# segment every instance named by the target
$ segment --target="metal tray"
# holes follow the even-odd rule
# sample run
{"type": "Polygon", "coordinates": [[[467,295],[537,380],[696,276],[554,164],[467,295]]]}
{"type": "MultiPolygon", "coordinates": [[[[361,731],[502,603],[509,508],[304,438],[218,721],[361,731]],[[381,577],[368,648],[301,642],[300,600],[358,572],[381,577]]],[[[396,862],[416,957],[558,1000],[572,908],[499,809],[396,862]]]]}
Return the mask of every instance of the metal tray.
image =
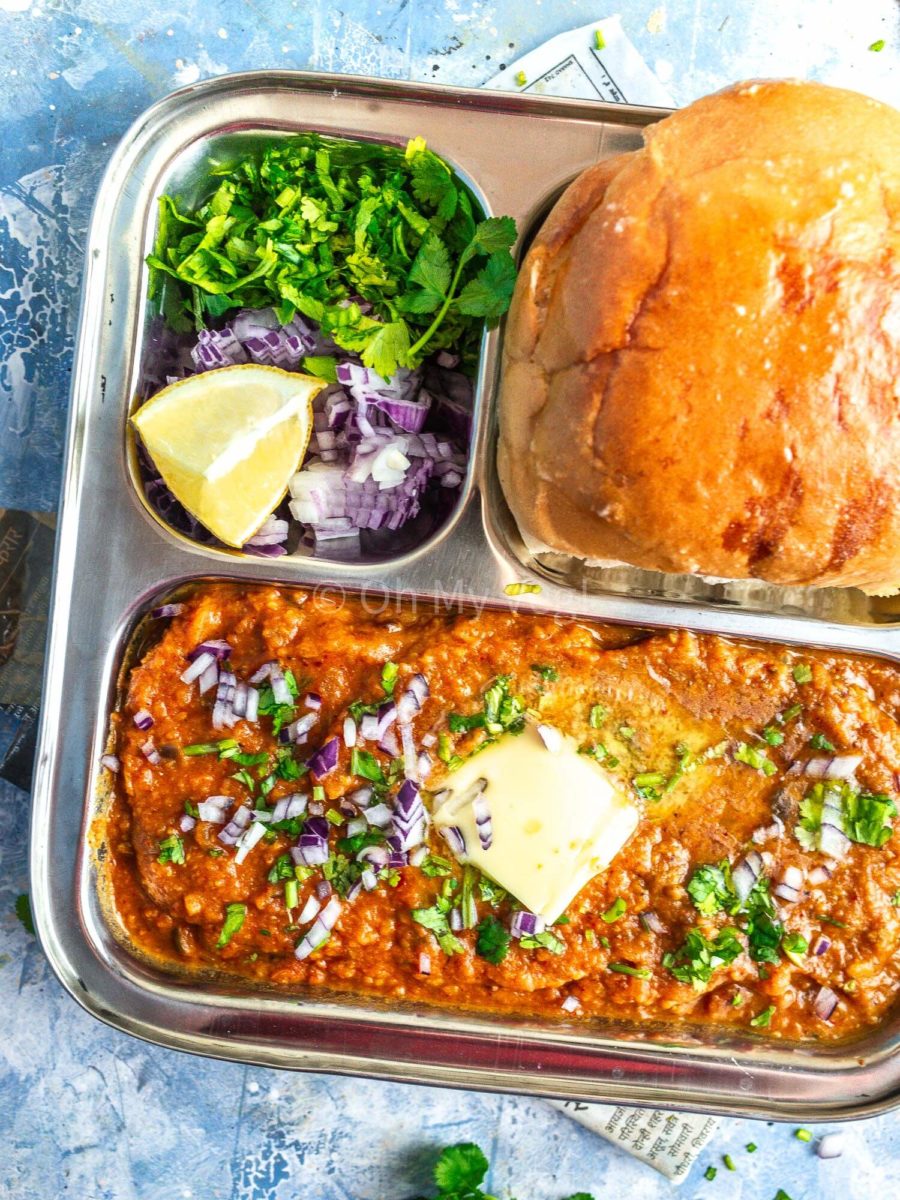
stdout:
{"type": "Polygon", "coordinates": [[[149,514],[132,484],[125,426],[139,363],[144,316],[142,258],[152,226],[153,200],[174,175],[210,153],[224,136],[303,128],[391,140],[421,133],[470,180],[490,211],[511,214],[528,230],[563,184],[590,163],[638,144],[640,127],[662,115],[656,110],[327,76],[263,73],[219,78],[176,93],[149,110],[129,132],[111,162],[97,200],[90,235],[61,508],[42,721],[37,750],[31,837],[31,874],[36,923],[47,956],[64,986],[92,1014],[130,1033],[179,1049],[273,1066],[373,1075],[391,1079],[782,1118],[859,1116],[900,1103],[900,1015],[851,1045],[782,1044],[725,1031],[611,1024],[570,1025],[391,1006],[359,998],[260,991],[238,981],[186,979],[165,972],[131,953],[104,912],[89,832],[98,809],[99,764],[121,664],[141,615],[175,589],[208,578],[409,595],[427,601],[505,604],[649,626],[670,626],[900,657],[900,634],[893,614],[852,594],[741,593],[738,585],[686,585],[637,573],[576,577],[571,565],[529,557],[503,504],[493,466],[493,409],[499,334],[485,338],[472,468],[457,511],[442,530],[387,563],[338,564],[313,558],[262,560],[203,547],[175,535],[149,514]],[[504,585],[533,579],[542,576],[541,594],[507,600],[504,585]]]}

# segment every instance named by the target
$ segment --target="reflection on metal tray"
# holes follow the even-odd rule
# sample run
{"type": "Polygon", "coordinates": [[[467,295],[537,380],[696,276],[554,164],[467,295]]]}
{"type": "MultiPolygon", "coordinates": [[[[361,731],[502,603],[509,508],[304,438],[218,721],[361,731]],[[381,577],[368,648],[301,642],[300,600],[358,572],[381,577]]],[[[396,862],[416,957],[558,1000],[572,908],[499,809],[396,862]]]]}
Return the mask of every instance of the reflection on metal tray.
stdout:
{"type": "Polygon", "coordinates": [[[176,162],[184,166],[227,133],[312,128],[394,141],[420,133],[473,183],[490,211],[511,213],[525,230],[564,182],[598,158],[636,145],[639,127],[660,115],[652,110],[343,78],[278,73],[218,78],[163,100],[137,123],[115,154],[98,198],[90,238],[64,483],[42,724],[36,762],[31,859],[33,901],[41,940],[56,973],[80,1004],[119,1028],[162,1044],[231,1059],[304,1069],[364,1073],[394,1079],[779,1117],[856,1115],[889,1107],[900,1099],[900,1025],[893,1019],[858,1043],[837,1047],[779,1044],[718,1033],[605,1025],[587,1028],[429,1010],[412,1012],[368,1001],[253,991],[245,983],[172,977],[130,954],[115,936],[101,906],[88,831],[96,811],[99,759],[129,637],[144,611],[176,588],[206,577],[420,596],[430,601],[510,604],[504,586],[542,576],[541,594],[519,596],[517,605],[645,625],[668,625],[900,657],[900,633],[852,604],[813,611],[782,596],[746,598],[732,592],[687,593],[677,583],[624,573],[613,588],[529,562],[499,497],[488,425],[497,365],[498,333],[486,337],[473,464],[458,511],[440,531],[385,563],[329,563],[314,559],[261,560],[204,547],[174,535],[148,514],[131,482],[125,427],[129,400],[134,393],[143,320],[143,257],[152,223],[152,201],[176,162]]]}

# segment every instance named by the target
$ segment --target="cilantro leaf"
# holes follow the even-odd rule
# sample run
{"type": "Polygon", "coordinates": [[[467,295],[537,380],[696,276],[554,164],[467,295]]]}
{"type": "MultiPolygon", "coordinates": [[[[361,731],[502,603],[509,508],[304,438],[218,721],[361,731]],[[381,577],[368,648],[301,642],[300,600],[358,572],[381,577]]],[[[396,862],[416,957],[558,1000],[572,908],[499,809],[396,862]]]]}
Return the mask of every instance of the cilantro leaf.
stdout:
{"type": "Polygon", "coordinates": [[[368,751],[354,747],[351,753],[350,773],[378,784],[386,783],[382,769],[376,758],[368,751]]]}
{"type": "Polygon", "coordinates": [[[440,897],[433,907],[411,910],[412,920],[434,933],[443,952],[448,955],[461,952],[465,949],[463,943],[450,930],[448,915],[451,905],[450,901],[440,897]]]}
{"type": "Polygon", "coordinates": [[[472,1143],[461,1143],[446,1148],[442,1151],[434,1168],[434,1179],[437,1186],[443,1193],[458,1194],[473,1193],[479,1188],[487,1173],[489,1164],[487,1159],[479,1147],[472,1143]]]}
{"type": "Polygon", "coordinates": [[[409,282],[436,293],[443,299],[450,285],[451,279],[451,270],[448,251],[441,239],[434,234],[429,234],[423,242],[416,256],[409,274],[409,282]]]}
{"type": "Polygon", "coordinates": [[[887,795],[860,792],[847,782],[831,780],[815,783],[800,803],[800,820],[794,831],[798,841],[808,852],[820,849],[823,823],[838,826],[851,841],[878,848],[885,844],[893,834],[892,821],[897,812],[896,805],[887,795]]]}
{"type": "Polygon", "coordinates": [[[689,930],[681,946],[663,956],[663,966],[680,982],[691,984],[698,991],[702,991],[716,970],[730,963],[739,956],[743,948],[738,936],[739,931],[735,927],[726,926],[710,941],[698,927],[689,930]]]}
{"type": "Polygon", "coordinates": [[[477,926],[476,953],[491,963],[497,965],[504,960],[508,953],[510,944],[510,935],[501,922],[492,916],[485,916],[477,926]]]}
{"type": "Polygon", "coordinates": [[[731,882],[730,867],[726,860],[716,866],[709,864],[696,868],[687,885],[687,890],[697,910],[705,915],[711,915],[724,909],[730,909],[736,898],[731,882]]]}
{"type": "Polygon", "coordinates": [[[229,944],[236,933],[242,928],[247,912],[247,905],[243,903],[231,903],[226,906],[226,914],[222,929],[216,944],[216,948],[221,948],[229,944]]]}
{"type": "Polygon", "coordinates": [[[172,834],[158,843],[158,851],[157,862],[161,864],[170,863],[181,865],[185,863],[185,853],[183,841],[178,834],[172,834]]]}
{"type": "Polygon", "coordinates": [[[545,930],[539,934],[524,936],[518,941],[521,947],[527,949],[545,949],[556,955],[562,955],[566,949],[566,945],[564,941],[549,930],[545,930]]]}
{"type": "Polygon", "coordinates": [[[456,309],[466,315],[486,318],[490,322],[496,322],[509,306],[515,285],[516,273],[515,264],[506,250],[491,255],[484,266],[473,279],[466,284],[456,300],[456,309]]]}
{"type": "Polygon", "coordinates": [[[361,357],[364,364],[386,379],[390,379],[398,366],[407,365],[407,353],[410,347],[409,328],[404,320],[398,320],[383,325],[370,339],[362,351],[361,357]]]}

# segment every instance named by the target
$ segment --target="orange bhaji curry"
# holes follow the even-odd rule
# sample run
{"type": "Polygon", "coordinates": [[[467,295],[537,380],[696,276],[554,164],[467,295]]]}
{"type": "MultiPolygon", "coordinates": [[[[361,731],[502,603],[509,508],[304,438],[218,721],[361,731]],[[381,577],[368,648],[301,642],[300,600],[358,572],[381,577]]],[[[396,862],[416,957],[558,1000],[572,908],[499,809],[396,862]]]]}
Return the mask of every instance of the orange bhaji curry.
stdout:
{"type": "Polygon", "coordinates": [[[507,611],[444,611],[396,604],[380,610],[290,588],[203,585],[183,603],[163,608],[161,637],[130,672],[124,709],[114,719],[116,796],[108,817],[107,839],[114,904],[130,940],[145,953],[187,969],[215,969],[286,989],[317,988],[456,1008],[578,1020],[598,1017],[715,1022],[786,1038],[840,1039],[879,1022],[895,998],[900,974],[900,841],[893,828],[900,773],[900,671],[885,661],[682,632],[652,632],[507,611]]]}

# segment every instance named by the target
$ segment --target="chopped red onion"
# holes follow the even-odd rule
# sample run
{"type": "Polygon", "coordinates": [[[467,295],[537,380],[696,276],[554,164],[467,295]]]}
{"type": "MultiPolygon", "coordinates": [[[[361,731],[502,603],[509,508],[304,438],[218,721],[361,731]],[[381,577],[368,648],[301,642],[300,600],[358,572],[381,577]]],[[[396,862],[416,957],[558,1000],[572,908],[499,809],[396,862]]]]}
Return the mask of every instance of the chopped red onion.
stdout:
{"type": "Polygon", "coordinates": [[[483,792],[487,785],[487,780],[478,780],[484,786],[473,799],[472,806],[481,848],[488,851],[491,847],[493,838],[490,810],[483,792]]]}
{"type": "Polygon", "coordinates": [[[217,686],[219,678],[219,666],[217,661],[213,660],[210,664],[201,674],[199,678],[198,685],[200,696],[205,695],[208,691],[217,686]]]}
{"type": "Polygon", "coordinates": [[[554,727],[544,724],[537,724],[537,731],[547,750],[554,754],[558,754],[563,749],[564,743],[563,736],[559,730],[554,727]]]}
{"type": "Polygon", "coordinates": [[[803,774],[811,778],[823,779],[828,777],[828,771],[832,761],[832,757],[823,757],[819,756],[809,760],[802,766],[803,774]]]}
{"type": "Polygon", "coordinates": [[[417,754],[411,725],[405,723],[400,725],[402,747],[404,763],[404,773],[407,780],[418,781],[418,769],[417,754]]]}
{"type": "Polygon", "coordinates": [[[450,910],[449,917],[449,927],[454,933],[462,931],[464,926],[461,912],[459,907],[454,907],[450,910]]]}
{"type": "Polygon", "coordinates": [[[317,897],[321,900],[327,899],[332,893],[332,889],[331,885],[328,881],[323,879],[318,882],[315,889],[317,897]]]}
{"type": "Polygon", "coordinates": [[[259,697],[259,693],[256,688],[248,685],[247,689],[245,719],[248,722],[256,722],[258,714],[259,697]]]}
{"type": "Polygon", "coordinates": [[[352,819],[346,824],[346,837],[354,837],[366,832],[368,828],[368,824],[365,818],[361,816],[352,819]]]}
{"type": "Polygon", "coordinates": [[[101,765],[105,767],[111,772],[116,773],[120,770],[121,763],[118,757],[112,754],[105,754],[100,759],[101,765]]]}
{"type": "Polygon", "coordinates": [[[795,865],[789,865],[783,870],[780,882],[785,884],[795,890],[801,889],[803,885],[805,876],[803,870],[795,865]]]}
{"type": "Polygon", "coordinates": [[[248,806],[240,805],[225,828],[221,830],[217,836],[220,843],[233,846],[251,821],[251,812],[248,806]]]}
{"type": "Polygon", "coordinates": [[[427,748],[431,748],[437,743],[438,739],[437,735],[433,732],[430,731],[422,736],[421,741],[422,745],[427,748]]]}
{"type": "Polygon", "coordinates": [[[316,711],[320,710],[322,706],[322,697],[318,693],[310,692],[304,697],[304,704],[306,708],[316,711]]]}
{"type": "Polygon", "coordinates": [[[832,758],[825,778],[836,780],[849,780],[863,759],[863,755],[853,754],[837,755],[832,758]]]}
{"type": "Polygon", "coordinates": [[[573,1013],[581,1009],[581,1004],[577,997],[573,995],[570,995],[565,998],[561,1005],[562,1010],[568,1013],[573,1013]]]}
{"type": "Polygon", "coordinates": [[[373,870],[367,867],[363,869],[360,876],[360,880],[366,891],[373,891],[377,885],[377,878],[373,870]]]}
{"type": "Polygon", "coordinates": [[[190,684],[200,677],[209,667],[216,664],[216,656],[211,653],[207,652],[201,654],[191,662],[190,666],[181,674],[180,678],[183,683],[190,684]]]}
{"type": "Polygon", "coordinates": [[[191,831],[196,826],[196,819],[188,814],[183,814],[179,821],[179,827],[182,832],[186,833],[191,831]]]}
{"type": "Polygon", "coordinates": [[[421,952],[419,957],[418,970],[421,975],[430,975],[431,971],[431,959],[429,954],[425,952],[421,952]]]}
{"type": "Polygon", "coordinates": [[[811,870],[808,877],[808,882],[813,886],[820,886],[826,883],[831,877],[831,871],[824,866],[819,865],[811,870]]]}
{"type": "Polygon", "coordinates": [[[657,913],[652,910],[648,910],[641,914],[639,920],[644,929],[650,932],[658,934],[665,934],[667,930],[657,913]]]}
{"type": "Polygon", "coordinates": [[[303,814],[306,810],[308,802],[308,797],[302,793],[293,793],[289,795],[285,818],[289,820],[297,818],[303,814]]]}
{"type": "Polygon", "coordinates": [[[433,764],[431,757],[423,750],[419,753],[417,761],[417,770],[419,778],[423,781],[427,779],[432,770],[433,764]]]}
{"type": "Polygon", "coordinates": [[[324,744],[309,760],[307,764],[310,771],[318,778],[324,778],[335,770],[338,764],[339,744],[338,739],[334,737],[324,744]]]}
{"type": "Polygon", "coordinates": [[[456,857],[460,858],[464,856],[466,852],[466,845],[464,836],[461,829],[456,826],[448,826],[440,830],[441,835],[447,842],[451,850],[456,857]]]}
{"type": "Polygon", "coordinates": [[[374,793],[374,789],[369,785],[364,785],[349,793],[346,798],[355,805],[360,807],[364,807],[369,804],[373,797],[374,793]]]}
{"type": "Polygon", "coordinates": [[[261,821],[257,820],[250,825],[239,838],[236,844],[237,848],[234,861],[238,864],[242,863],[253,848],[262,840],[266,832],[266,826],[261,821]]]}
{"type": "Polygon", "coordinates": [[[814,940],[811,946],[811,953],[815,956],[821,956],[826,953],[832,944],[830,939],[821,933],[814,940]]]}
{"type": "Polygon", "coordinates": [[[379,828],[385,828],[392,822],[392,814],[390,809],[384,803],[380,803],[364,810],[363,815],[369,825],[379,828]]]}
{"type": "Polygon", "coordinates": [[[824,1021],[828,1021],[832,1015],[838,1003],[839,999],[838,995],[830,988],[823,986],[819,990],[815,998],[814,1007],[817,1016],[824,1021]]]}
{"type": "Polygon", "coordinates": [[[184,609],[184,604],[178,603],[163,604],[151,611],[151,618],[170,618],[179,615],[184,609]]]}
{"type": "Polygon", "coordinates": [[[293,705],[293,697],[281,668],[277,663],[271,663],[269,673],[269,681],[272,688],[274,702],[279,705],[293,705]]]}
{"type": "Polygon", "coordinates": [[[153,726],[154,722],[152,715],[145,708],[135,713],[133,717],[133,723],[140,731],[144,731],[148,730],[153,726]]]}
{"type": "Polygon", "coordinates": [[[387,730],[379,739],[377,744],[379,749],[395,758],[400,756],[400,747],[396,735],[393,730],[387,730]]]}
{"type": "Polygon", "coordinates": [[[198,803],[197,807],[199,819],[212,824],[224,824],[225,820],[224,809],[233,802],[227,797],[210,797],[206,800],[198,803]]]}
{"type": "Polygon", "coordinates": [[[795,903],[799,901],[801,894],[799,890],[783,882],[776,885],[774,890],[774,894],[781,899],[789,903],[795,903]]]}
{"type": "Polygon", "coordinates": [[[511,935],[519,940],[524,936],[534,936],[544,931],[545,927],[545,920],[538,915],[525,910],[517,910],[513,915],[510,927],[511,935]]]}
{"type": "Polygon", "coordinates": [[[151,736],[140,747],[141,752],[150,764],[156,766],[162,761],[151,736]]]}
{"type": "Polygon", "coordinates": [[[202,642],[188,653],[187,658],[192,661],[210,652],[217,660],[223,660],[229,657],[232,651],[231,645],[226,641],[222,639],[209,639],[202,642]]]}
{"type": "Polygon", "coordinates": [[[838,1158],[842,1156],[844,1149],[844,1135],[840,1132],[831,1132],[821,1137],[818,1142],[816,1148],[816,1153],[819,1158],[825,1160],[838,1158]]]}
{"type": "Polygon", "coordinates": [[[356,746],[357,738],[357,728],[356,723],[351,716],[347,716],[344,720],[343,725],[343,738],[346,748],[351,749],[356,746]]]}
{"type": "Polygon", "coordinates": [[[756,884],[762,872],[763,866],[763,861],[759,853],[752,850],[746,857],[737,864],[733,870],[732,878],[737,898],[743,904],[756,884]]]}
{"type": "Polygon", "coordinates": [[[819,848],[822,853],[838,859],[844,858],[849,851],[851,846],[850,840],[840,828],[830,822],[823,819],[819,834],[819,848]]]}
{"type": "Polygon", "coordinates": [[[779,818],[775,817],[770,825],[757,828],[751,836],[751,840],[757,845],[762,845],[771,840],[778,840],[783,836],[785,828],[783,821],[779,818]]]}
{"type": "Polygon", "coordinates": [[[420,845],[409,852],[409,865],[415,867],[419,867],[428,856],[428,848],[424,845],[420,845]]]}
{"type": "Polygon", "coordinates": [[[379,725],[377,717],[373,714],[364,714],[361,719],[359,729],[359,734],[363,741],[376,741],[378,737],[379,725]]]}
{"type": "Polygon", "coordinates": [[[420,708],[424,705],[425,701],[430,695],[430,689],[427,681],[424,675],[417,673],[411,677],[408,683],[408,691],[414,695],[420,708]]]}

